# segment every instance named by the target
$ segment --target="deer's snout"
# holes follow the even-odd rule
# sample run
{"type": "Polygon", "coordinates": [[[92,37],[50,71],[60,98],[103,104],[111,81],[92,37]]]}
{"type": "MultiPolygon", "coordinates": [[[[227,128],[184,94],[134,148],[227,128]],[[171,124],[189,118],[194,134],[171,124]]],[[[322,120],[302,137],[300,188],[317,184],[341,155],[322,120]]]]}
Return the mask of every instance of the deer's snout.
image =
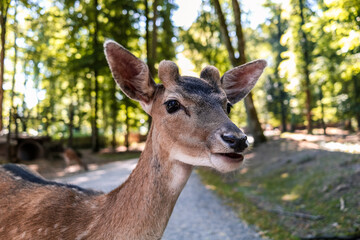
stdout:
{"type": "Polygon", "coordinates": [[[249,145],[246,135],[243,134],[239,137],[231,133],[223,133],[221,136],[222,140],[231,148],[234,149],[235,152],[241,152],[245,150],[249,145]]]}

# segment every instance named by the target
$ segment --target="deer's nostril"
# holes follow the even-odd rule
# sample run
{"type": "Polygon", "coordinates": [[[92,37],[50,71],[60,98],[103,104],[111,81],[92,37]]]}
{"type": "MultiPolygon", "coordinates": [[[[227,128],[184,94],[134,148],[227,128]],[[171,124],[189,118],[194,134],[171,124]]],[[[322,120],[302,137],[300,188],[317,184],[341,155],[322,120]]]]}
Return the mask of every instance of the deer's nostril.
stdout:
{"type": "Polygon", "coordinates": [[[236,152],[241,151],[242,151],[249,146],[248,145],[247,137],[245,136],[240,137],[240,138],[235,136],[231,134],[225,134],[227,133],[221,135],[222,140],[227,143],[229,147],[233,148],[236,152]]]}
{"type": "Polygon", "coordinates": [[[222,139],[227,143],[232,144],[236,143],[236,139],[237,139],[234,135],[228,134],[225,134],[221,135],[222,139]]]}

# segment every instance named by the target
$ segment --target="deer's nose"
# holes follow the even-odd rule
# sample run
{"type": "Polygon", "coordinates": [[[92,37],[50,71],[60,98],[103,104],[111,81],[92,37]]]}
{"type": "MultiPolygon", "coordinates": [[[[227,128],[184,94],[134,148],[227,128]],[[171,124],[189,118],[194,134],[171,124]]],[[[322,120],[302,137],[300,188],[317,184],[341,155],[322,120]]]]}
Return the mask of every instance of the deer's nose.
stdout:
{"type": "Polygon", "coordinates": [[[229,147],[233,148],[235,151],[236,152],[240,152],[245,150],[249,145],[246,135],[244,135],[240,137],[238,137],[232,134],[226,133],[225,133],[221,135],[221,137],[225,143],[227,143],[229,147]]]}

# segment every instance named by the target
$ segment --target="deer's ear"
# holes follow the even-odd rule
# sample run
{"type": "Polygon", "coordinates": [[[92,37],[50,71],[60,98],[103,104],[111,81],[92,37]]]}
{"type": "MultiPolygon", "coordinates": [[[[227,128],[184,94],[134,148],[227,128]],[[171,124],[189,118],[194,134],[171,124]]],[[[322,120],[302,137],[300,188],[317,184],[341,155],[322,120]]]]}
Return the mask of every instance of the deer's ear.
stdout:
{"type": "Polygon", "coordinates": [[[228,71],[222,76],[221,81],[222,87],[227,95],[228,100],[233,104],[234,104],[242,99],[252,90],[267,64],[265,60],[256,60],[251,62],[250,62],[232,69],[228,71]]]}
{"type": "MultiPolygon", "coordinates": [[[[106,58],[111,70],[113,76],[116,82],[124,93],[129,97],[140,102],[143,105],[151,105],[151,101],[155,91],[156,85],[149,73],[149,70],[147,64],[140,60],[119,44],[113,41],[109,40],[104,43],[104,45],[106,58]]],[[[144,110],[148,112],[145,108],[144,110]]]]}

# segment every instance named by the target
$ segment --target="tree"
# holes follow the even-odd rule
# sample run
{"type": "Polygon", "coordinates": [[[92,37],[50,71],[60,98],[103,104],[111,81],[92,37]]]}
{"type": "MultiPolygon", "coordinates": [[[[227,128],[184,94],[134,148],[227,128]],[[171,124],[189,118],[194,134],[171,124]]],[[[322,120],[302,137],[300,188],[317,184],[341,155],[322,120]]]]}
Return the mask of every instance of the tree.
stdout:
{"type": "Polygon", "coordinates": [[[220,72],[226,72],[231,65],[228,53],[227,52],[226,47],[221,41],[221,32],[218,19],[213,8],[210,8],[208,2],[203,1],[199,13],[199,15],[196,20],[189,29],[181,29],[180,34],[180,38],[184,48],[183,54],[193,62],[197,69],[201,69],[207,64],[217,66],[220,72]]]}
{"type": "Polygon", "coordinates": [[[0,39],[1,43],[0,60],[0,132],[3,128],[3,106],[4,92],[3,88],[4,80],[4,70],[5,70],[4,66],[5,58],[5,53],[6,49],[5,47],[6,33],[8,10],[10,6],[11,0],[2,0],[0,4],[0,22],[1,32],[0,39]]]}
{"type": "Polygon", "coordinates": [[[285,19],[288,23],[288,27],[281,38],[281,44],[287,46],[287,51],[283,52],[282,55],[284,59],[279,66],[280,72],[288,78],[290,82],[299,82],[295,88],[291,89],[293,97],[290,101],[290,105],[292,108],[292,118],[298,118],[298,123],[305,122],[308,133],[312,133],[313,123],[313,116],[312,109],[316,103],[313,92],[316,87],[310,79],[313,65],[313,53],[316,43],[311,35],[311,26],[308,24],[311,18],[316,14],[312,11],[310,3],[304,0],[293,0],[291,3],[291,8],[284,9],[286,18],[285,19]],[[304,113],[306,121],[303,120],[304,113]]]}
{"type": "Polygon", "coordinates": [[[99,82],[98,77],[99,69],[99,59],[98,61],[99,50],[98,52],[99,46],[98,39],[99,25],[98,14],[99,16],[98,9],[98,2],[97,0],[93,0],[93,17],[94,15],[93,21],[94,25],[93,36],[93,66],[92,66],[94,78],[94,87],[92,92],[94,93],[93,101],[92,106],[93,106],[92,119],[92,151],[94,152],[98,152],[100,148],[99,144],[98,119],[99,104],[98,100],[99,92],[99,82]]]}
{"type": "Polygon", "coordinates": [[[359,96],[360,90],[360,67],[359,63],[360,43],[360,0],[342,0],[340,1],[319,1],[319,8],[323,15],[318,17],[312,22],[313,28],[312,35],[316,36],[317,44],[315,50],[315,61],[317,65],[321,70],[315,77],[322,83],[320,89],[323,96],[323,105],[330,111],[336,111],[336,116],[330,116],[325,112],[325,117],[336,121],[341,120],[345,121],[348,128],[352,130],[351,123],[351,119],[355,118],[357,122],[357,128],[360,129],[360,108],[359,104],[360,100],[359,96]]]}
{"type": "Polygon", "coordinates": [[[305,7],[303,1],[307,2],[305,1],[307,0],[299,0],[299,6],[300,12],[299,12],[301,19],[299,30],[301,34],[300,44],[302,48],[303,62],[303,72],[305,80],[305,87],[304,85],[306,96],[306,104],[307,130],[309,134],[311,134],[313,126],[312,127],[311,98],[312,100],[311,92],[310,73],[309,66],[311,61],[310,57],[310,49],[308,37],[306,33],[303,28],[305,27],[305,23],[306,23],[304,11],[305,7]]]}
{"type": "MultiPolygon", "coordinates": [[[[232,0],[232,7],[234,18],[234,22],[236,30],[237,44],[237,50],[239,54],[239,58],[235,56],[235,51],[232,45],[229,33],[227,24],[220,4],[218,0],[212,0],[212,3],[215,8],[218,18],[223,39],[228,52],[231,64],[235,67],[239,65],[243,64],[247,62],[245,52],[245,40],[242,28],[241,19],[241,10],[239,4],[237,0],[232,0]]],[[[255,106],[253,102],[252,94],[251,91],[245,99],[245,106],[248,118],[248,125],[251,132],[254,138],[254,146],[255,146],[266,141],[265,137],[258,118],[255,106]]]]}
{"type": "Polygon", "coordinates": [[[271,54],[274,60],[274,66],[272,66],[273,73],[267,75],[266,90],[268,95],[267,96],[266,105],[269,112],[273,113],[274,117],[281,122],[281,131],[283,132],[287,131],[287,127],[288,103],[290,99],[289,94],[285,90],[285,88],[288,83],[286,79],[280,76],[279,69],[280,64],[283,59],[281,55],[286,50],[285,46],[281,45],[281,39],[287,26],[287,22],[282,17],[282,8],[280,4],[276,4],[271,2],[272,1],[267,1],[264,6],[270,10],[270,17],[267,22],[261,25],[262,33],[266,36],[263,36],[263,42],[266,42],[270,44],[272,49],[271,54]]]}

